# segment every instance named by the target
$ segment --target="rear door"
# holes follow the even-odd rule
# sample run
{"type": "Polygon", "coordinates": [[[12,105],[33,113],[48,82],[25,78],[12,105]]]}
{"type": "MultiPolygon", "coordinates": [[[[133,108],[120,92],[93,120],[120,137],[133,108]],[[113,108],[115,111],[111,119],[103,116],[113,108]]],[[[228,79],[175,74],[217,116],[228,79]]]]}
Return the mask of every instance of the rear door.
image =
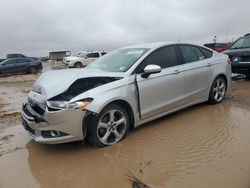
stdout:
{"type": "Polygon", "coordinates": [[[213,76],[213,68],[212,51],[197,46],[189,45],[178,45],[182,58],[183,68],[183,72],[185,76],[185,85],[184,89],[185,95],[185,104],[194,103],[207,97],[210,89],[211,77],[212,74],[213,76]]]}
{"type": "Polygon", "coordinates": [[[146,119],[173,109],[183,104],[182,100],[184,91],[184,79],[182,71],[182,66],[179,61],[177,54],[176,48],[174,45],[160,48],[151,53],[135,70],[137,79],[137,84],[139,92],[139,99],[141,111],[141,119],[146,119]],[[161,66],[162,70],[161,72],[156,74],[152,74],[147,78],[143,78],[141,75],[143,70],[146,66],[152,64],[161,66]]]}

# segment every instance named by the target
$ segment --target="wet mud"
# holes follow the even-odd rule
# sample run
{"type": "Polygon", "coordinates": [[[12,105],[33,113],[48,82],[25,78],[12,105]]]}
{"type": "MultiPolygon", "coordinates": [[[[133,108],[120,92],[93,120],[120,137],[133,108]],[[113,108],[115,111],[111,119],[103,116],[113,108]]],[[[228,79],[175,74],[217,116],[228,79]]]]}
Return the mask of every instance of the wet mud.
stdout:
{"type": "MultiPolygon", "coordinates": [[[[213,187],[224,188],[250,188],[250,85],[249,81],[241,80],[232,82],[232,87],[225,101],[217,105],[209,105],[205,103],[194,106],[152,122],[131,131],[125,140],[111,147],[96,149],[87,144],[74,143],[55,145],[44,145],[33,142],[23,128],[17,113],[16,123],[9,123],[9,116],[0,120],[0,157],[0,188],[16,187],[23,188],[29,187],[38,188],[98,187],[107,187],[111,188],[142,187],[176,187],[209,188],[213,187]]],[[[0,108],[1,114],[8,114],[5,112],[18,112],[16,107],[26,100],[27,93],[21,90],[28,90],[33,82],[27,82],[20,86],[9,84],[0,84],[0,108]]]]}
{"type": "Polygon", "coordinates": [[[39,74],[25,74],[21,75],[23,74],[19,75],[9,75],[1,76],[0,79],[0,83],[11,83],[26,82],[32,82],[36,80],[39,76],[41,74],[37,73],[39,74]]]}
{"type": "Polygon", "coordinates": [[[28,81],[22,82],[16,81],[18,82],[13,82],[13,77],[9,77],[7,82],[0,82],[0,131],[8,127],[16,125],[20,125],[20,109],[22,105],[27,99],[27,95],[34,81],[32,82],[28,81]]]}

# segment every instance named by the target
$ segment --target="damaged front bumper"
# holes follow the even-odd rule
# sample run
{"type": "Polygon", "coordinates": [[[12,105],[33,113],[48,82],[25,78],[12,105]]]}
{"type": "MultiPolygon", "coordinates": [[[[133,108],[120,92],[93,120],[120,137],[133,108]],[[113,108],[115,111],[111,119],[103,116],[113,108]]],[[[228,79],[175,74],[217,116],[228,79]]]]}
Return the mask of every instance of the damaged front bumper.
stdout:
{"type": "Polygon", "coordinates": [[[28,102],[22,106],[21,114],[22,122],[24,127],[29,133],[36,142],[51,144],[63,143],[81,140],[85,139],[84,138],[84,133],[83,128],[85,127],[84,123],[84,118],[86,114],[86,111],[72,110],[68,109],[56,111],[48,111],[48,108],[44,109],[43,115],[37,113],[28,102]]]}

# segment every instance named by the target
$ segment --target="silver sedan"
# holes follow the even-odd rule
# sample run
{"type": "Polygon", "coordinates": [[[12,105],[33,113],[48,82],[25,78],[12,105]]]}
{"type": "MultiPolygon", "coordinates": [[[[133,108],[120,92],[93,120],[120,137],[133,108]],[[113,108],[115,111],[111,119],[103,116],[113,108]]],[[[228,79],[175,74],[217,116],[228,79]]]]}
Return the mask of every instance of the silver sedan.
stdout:
{"type": "Polygon", "coordinates": [[[52,144],[62,143],[87,139],[91,143],[97,147],[102,147],[115,144],[125,138],[129,131],[134,128],[145,123],[190,106],[207,101],[212,104],[216,104],[222,102],[224,98],[231,81],[231,68],[230,61],[227,56],[197,45],[174,43],[153,43],[126,47],[115,50],[100,58],[84,69],[78,69],[50,71],[43,73],[33,86],[32,90],[29,94],[27,103],[23,105],[21,112],[23,125],[36,142],[52,144]]]}

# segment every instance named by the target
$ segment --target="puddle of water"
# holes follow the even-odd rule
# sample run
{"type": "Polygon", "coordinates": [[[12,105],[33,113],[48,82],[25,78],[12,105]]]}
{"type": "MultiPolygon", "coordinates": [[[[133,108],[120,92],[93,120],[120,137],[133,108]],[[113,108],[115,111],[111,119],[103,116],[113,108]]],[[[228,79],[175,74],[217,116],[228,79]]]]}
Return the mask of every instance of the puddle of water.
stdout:
{"type": "Polygon", "coordinates": [[[0,158],[0,169],[6,169],[0,171],[0,187],[32,187],[61,188],[76,187],[132,187],[130,179],[131,174],[150,187],[202,187],[206,188],[217,187],[223,188],[250,187],[250,138],[249,134],[250,106],[246,105],[250,98],[250,82],[238,82],[233,85],[232,93],[234,97],[218,105],[201,104],[147,124],[131,132],[126,139],[114,146],[100,149],[93,148],[87,144],[83,145],[76,143],[57,145],[45,145],[34,143],[20,125],[6,129],[0,135],[15,135],[9,138],[9,142],[0,142],[0,150],[3,154],[0,158]]]}

